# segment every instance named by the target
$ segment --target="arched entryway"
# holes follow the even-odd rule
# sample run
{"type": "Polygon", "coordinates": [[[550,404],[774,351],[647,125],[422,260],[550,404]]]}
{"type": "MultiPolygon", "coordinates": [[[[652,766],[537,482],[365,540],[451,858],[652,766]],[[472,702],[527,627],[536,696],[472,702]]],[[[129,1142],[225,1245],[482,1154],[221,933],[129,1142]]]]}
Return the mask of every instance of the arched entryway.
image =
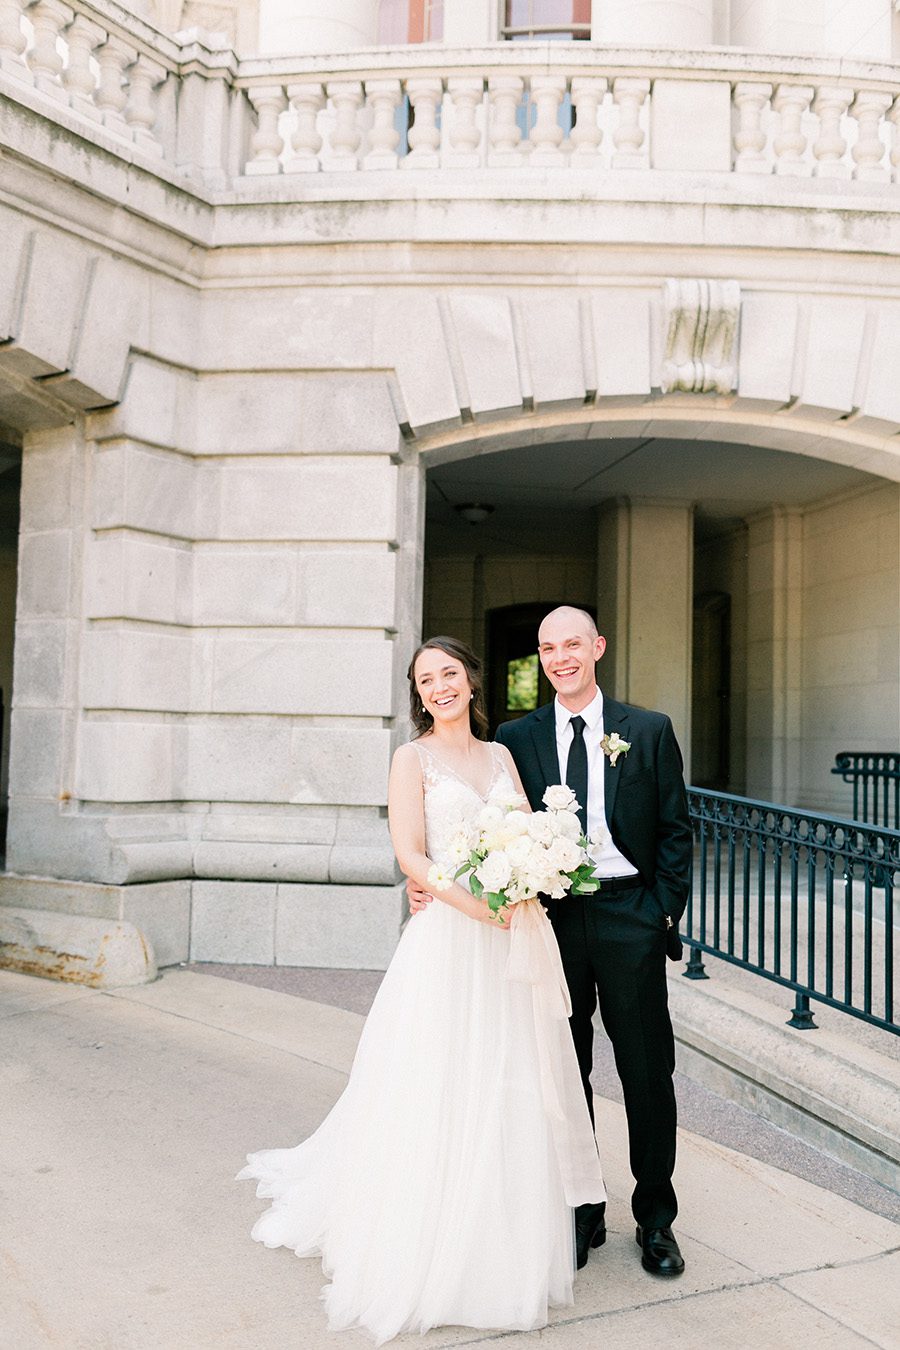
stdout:
{"type": "MultiPolygon", "coordinates": [[[[741,425],[734,414],[720,418],[721,439],[711,421],[694,428],[656,410],[638,425],[594,414],[574,431],[575,416],[536,428],[519,419],[520,444],[510,423],[469,440],[444,436],[432,449],[423,437],[421,457],[427,481],[423,626],[427,632],[451,631],[470,641],[485,659],[493,723],[522,712],[507,695],[512,663],[530,656],[540,616],[557,603],[573,603],[594,611],[609,642],[600,681],[616,697],[670,711],[685,749],[691,779],[699,784],[776,800],[834,804],[829,769],[839,742],[854,734],[854,698],[821,660],[829,624],[843,625],[850,651],[897,637],[898,548],[877,522],[898,517],[898,485],[855,468],[847,445],[832,460],[810,455],[802,433],[793,451],[766,446],[752,418],[741,425]],[[893,588],[895,604],[870,623],[862,617],[868,587],[893,588]],[[853,569],[853,533],[869,541],[874,528],[884,544],[853,569]],[[838,610],[822,597],[832,583],[838,610]]],[[[875,670],[862,674],[861,701],[884,704],[875,670]]],[[[895,724],[899,674],[895,658],[891,671],[882,665],[893,690],[895,724]]],[[[549,690],[534,689],[532,672],[523,703],[549,696],[549,690]]]]}

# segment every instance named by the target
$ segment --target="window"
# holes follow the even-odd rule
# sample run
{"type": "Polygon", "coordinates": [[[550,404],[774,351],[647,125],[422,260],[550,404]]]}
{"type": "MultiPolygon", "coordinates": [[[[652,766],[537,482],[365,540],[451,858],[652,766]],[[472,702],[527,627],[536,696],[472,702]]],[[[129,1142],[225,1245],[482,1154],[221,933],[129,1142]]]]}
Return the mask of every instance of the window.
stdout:
{"type": "Polygon", "coordinates": [[[509,660],[507,664],[507,711],[533,711],[538,705],[539,661],[537,653],[509,660]]]}
{"type": "Polygon", "coordinates": [[[591,0],[504,0],[501,35],[504,39],[514,41],[531,40],[539,38],[569,41],[590,39],[591,0]]]}
{"type": "Polygon", "coordinates": [[[406,45],[441,40],[443,33],[443,0],[379,0],[378,13],[378,44],[383,45],[406,45]]]}

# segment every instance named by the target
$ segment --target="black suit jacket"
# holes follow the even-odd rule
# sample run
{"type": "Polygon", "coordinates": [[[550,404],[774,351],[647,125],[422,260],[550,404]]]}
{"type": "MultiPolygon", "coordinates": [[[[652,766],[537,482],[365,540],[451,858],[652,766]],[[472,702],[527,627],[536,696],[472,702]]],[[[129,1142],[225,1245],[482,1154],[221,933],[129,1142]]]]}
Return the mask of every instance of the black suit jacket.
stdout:
{"type": "MultiPolygon", "coordinates": [[[[616,732],[631,745],[628,753],[619,757],[615,766],[604,756],[605,815],[614,844],[639,872],[641,881],[658,901],[662,912],[673,920],[666,950],[671,958],[679,959],[682,951],[676,928],[688,900],[693,841],[683,774],[683,762],[670,719],[665,714],[636,708],[604,696],[603,715],[605,734],[616,732]]],[[[557,752],[554,702],[518,720],[501,725],[495,738],[510,749],[518,769],[532,809],[541,809],[544,790],[561,779],[557,752]]]]}

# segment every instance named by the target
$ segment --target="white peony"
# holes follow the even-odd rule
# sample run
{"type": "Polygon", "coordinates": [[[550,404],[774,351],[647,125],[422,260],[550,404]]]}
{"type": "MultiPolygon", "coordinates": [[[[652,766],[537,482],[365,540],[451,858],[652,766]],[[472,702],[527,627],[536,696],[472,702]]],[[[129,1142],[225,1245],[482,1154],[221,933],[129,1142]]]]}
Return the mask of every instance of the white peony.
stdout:
{"type": "Polygon", "coordinates": [[[528,817],[527,828],[529,836],[536,841],[549,845],[555,837],[554,820],[546,811],[540,811],[528,817]]]}
{"type": "Polygon", "coordinates": [[[553,818],[554,836],[576,841],[581,837],[582,831],[581,823],[578,816],[568,811],[559,811],[553,818]]]}
{"type": "Polygon", "coordinates": [[[549,809],[557,811],[565,810],[573,806],[577,800],[575,795],[571,788],[564,784],[550,785],[543,795],[542,800],[549,809]]]}
{"type": "Polygon", "coordinates": [[[475,875],[487,892],[497,893],[501,891],[511,882],[512,868],[509,858],[506,853],[500,850],[494,850],[488,854],[475,871],[475,875]]]}
{"type": "Polygon", "coordinates": [[[557,837],[550,846],[547,852],[547,863],[557,871],[567,873],[575,870],[584,859],[584,853],[577,843],[572,840],[562,837],[557,837]]]}

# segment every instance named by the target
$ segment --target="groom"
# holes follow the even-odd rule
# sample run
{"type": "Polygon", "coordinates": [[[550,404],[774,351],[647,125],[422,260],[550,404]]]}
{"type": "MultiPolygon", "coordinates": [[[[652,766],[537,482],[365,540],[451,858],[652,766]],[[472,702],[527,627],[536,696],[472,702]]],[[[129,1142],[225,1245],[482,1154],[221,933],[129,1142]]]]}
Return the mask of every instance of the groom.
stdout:
{"type": "MultiPolygon", "coordinates": [[[[634,1187],[632,1205],[643,1268],[657,1275],[677,1276],[685,1265],[671,1228],[678,1207],[671,1179],[675,1160],[676,1108],[673,1084],[674,1040],[667,1004],[665,957],[682,955],[676,927],[687,902],[693,841],[679,751],[669,717],[606,699],[596,684],[595,667],[607,646],[588,613],[565,605],[547,614],[539,629],[539,660],[557,696],[552,703],[499,728],[496,739],[511,750],[532,808],[541,809],[544,790],[553,783],[568,783],[578,798],[583,829],[600,846],[592,850],[601,887],[596,894],[547,902],[572,999],[571,1028],[591,1118],[592,1016],[598,1005],[623,1087],[634,1187]]],[[[577,1264],[584,1266],[590,1249],[606,1241],[605,1205],[582,1205],[576,1212],[577,1264]]]]}

